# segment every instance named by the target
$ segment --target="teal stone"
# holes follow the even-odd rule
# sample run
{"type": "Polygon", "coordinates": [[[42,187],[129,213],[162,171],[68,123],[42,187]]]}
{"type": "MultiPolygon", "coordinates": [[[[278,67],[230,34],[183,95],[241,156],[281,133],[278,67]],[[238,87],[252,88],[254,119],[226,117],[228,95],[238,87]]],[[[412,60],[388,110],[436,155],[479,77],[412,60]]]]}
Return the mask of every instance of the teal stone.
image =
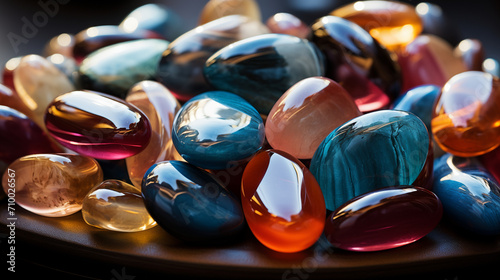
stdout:
{"type": "Polygon", "coordinates": [[[173,122],[172,136],[173,144],[181,156],[190,163],[199,167],[207,169],[225,169],[238,164],[252,156],[262,148],[265,133],[263,121],[256,109],[240,97],[228,92],[218,91],[212,91],[196,96],[182,106],[173,122]]]}
{"type": "Polygon", "coordinates": [[[463,230],[480,235],[500,235],[500,189],[499,184],[494,178],[481,164],[476,158],[465,158],[454,156],[446,153],[445,155],[435,160],[434,167],[434,185],[433,190],[442,202],[445,218],[449,220],[463,230]]]}
{"type": "Polygon", "coordinates": [[[124,42],[105,47],[90,54],[80,65],[80,81],[83,88],[109,94],[124,99],[129,89],[135,84],[144,80],[154,80],[156,75],[157,67],[163,52],[168,47],[169,41],[158,39],[144,39],[124,42]]]}
{"type": "Polygon", "coordinates": [[[324,76],[324,58],[317,47],[309,41],[294,36],[282,34],[265,34],[241,40],[223,48],[210,57],[207,61],[204,70],[204,74],[208,82],[216,89],[232,92],[244,98],[261,113],[267,115],[274,104],[284,92],[296,83],[305,78],[315,76],[324,76]]]}
{"type": "Polygon", "coordinates": [[[424,123],[416,116],[407,112],[392,110],[382,110],[363,115],[349,121],[332,131],[322,142],[316,151],[311,161],[310,169],[317,180],[323,192],[327,208],[332,211],[350,199],[373,190],[384,187],[402,185],[412,185],[426,168],[426,162],[429,152],[430,138],[424,123]]]}
{"type": "Polygon", "coordinates": [[[433,107],[436,100],[441,91],[441,87],[434,85],[422,85],[409,90],[400,97],[395,101],[393,109],[405,111],[410,112],[414,114],[420,118],[424,123],[428,129],[428,131],[431,131],[431,122],[433,111],[433,107]]]}

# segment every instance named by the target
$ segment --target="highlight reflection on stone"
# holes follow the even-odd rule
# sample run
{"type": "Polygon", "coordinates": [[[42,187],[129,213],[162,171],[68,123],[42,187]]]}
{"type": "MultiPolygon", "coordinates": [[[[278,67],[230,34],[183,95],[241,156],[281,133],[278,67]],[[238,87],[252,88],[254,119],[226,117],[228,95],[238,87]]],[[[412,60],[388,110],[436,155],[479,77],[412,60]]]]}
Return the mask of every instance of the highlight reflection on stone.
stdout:
{"type": "Polygon", "coordinates": [[[261,21],[261,13],[258,4],[255,0],[209,0],[205,5],[201,12],[198,24],[201,25],[226,16],[233,15],[242,15],[256,21],[261,21]]]}
{"type": "Polygon", "coordinates": [[[272,33],[288,34],[294,36],[305,39],[309,39],[311,35],[311,28],[307,25],[301,20],[295,16],[291,14],[287,13],[277,13],[269,18],[266,23],[272,33]]]}
{"type": "MultiPolygon", "coordinates": [[[[102,171],[98,163],[93,159],[85,156],[65,154],[37,154],[35,155],[29,155],[18,159],[8,166],[9,169],[14,170],[15,174],[16,198],[16,203],[25,209],[36,214],[49,217],[60,217],[72,214],[80,210],[82,206],[82,202],[89,190],[102,181],[103,177],[102,171]]],[[[7,191],[9,177],[7,171],[3,177],[2,183],[4,191],[7,191]]]]}

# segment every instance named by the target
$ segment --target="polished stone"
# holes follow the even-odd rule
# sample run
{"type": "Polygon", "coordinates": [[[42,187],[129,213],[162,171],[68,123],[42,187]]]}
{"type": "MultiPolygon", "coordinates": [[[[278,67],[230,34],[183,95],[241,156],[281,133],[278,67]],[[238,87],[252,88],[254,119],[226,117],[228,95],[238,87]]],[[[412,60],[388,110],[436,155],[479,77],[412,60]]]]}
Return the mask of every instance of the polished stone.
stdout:
{"type": "Polygon", "coordinates": [[[313,35],[313,41],[326,56],[326,76],[340,83],[353,97],[361,112],[369,112],[382,109],[387,109],[400,93],[401,81],[400,69],[395,57],[370,36],[370,34],[356,24],[345,19],[333,16],[326,16],[319,19],[312,25],[313,35]]]}
{"type": "Polygon", "coordinates": [[[409,90],[406,92],[395,101],[393,109],[396,110],[400,110],[410,112],[414,114],[422,120],[426,126],[429,132],[431,131],[431,123],[433,111],[433,107],[435,102],[441,91],[441,87],[433,85],[422,85],[409,90]]]}
{"type": "Polygon", "coordinates": [[[81,88],[80,81],[79,66],[76,62],[72,57],[67,57],[60,54],[54,54],[47,57],[47,60],[56,66],[62,73],[66,75],[66,76],[74,86],[76,88],[81,88]]]}
{"type": "Polygon", "coordinates": [[[151,126],[146,116],[134,106],[122,100],[112,96],[96,92],[86,91],[73,91],[57,98],[49,105],[45,118],[46,127],[52,136],[62,145],[80,154],[100,159],[114,160],[121,159],[134,155],[145,149],[151,138],[151,126]]]}
{"type": "Polygon", "coordinates": [[[16,91],[11,89],[8,87],[1,84],[0,85],[0,105],[3,105],[9,107],[18,111],[29,117],[31,117],[33,113],[26,105],[23,101],[19,96],[16,91]]]}
{"type": "Polygon", "coordinates": [[[274,104],[286,90],[304,78],[324,75],[324,62],[321,53],[311,42],[294,36],[283,34],[264,34],[239,41],[221,49],[207,60],[204,73],[207,80],[215,89],[232,92],[244,98],[262,114],[268,114],[274,104]]]}
{"type": "Polygon", "coordinates": [[[246,160],[260,150],[264,141],[265,134],[263,121],[259,114],[250,104],[240,97],[230,93],[221,91],[211,91],[197,96],[185,103],[175,118],[172,131],[172,137],[175,148],[184,159],[190,163],[199,167],[209,169],[225,169],[246,160]]]}
{"type": "Polygon", "coordinates": [[[396,50],[400,49],[412,41],[422,32],[423,24],[421,19],[415,10],[415,7],[409,4],[393,1],[356,1],[356,2],[348,4],[335,10],[330,13],[331,15],[341,17],[357,24],[366,30],[378,41],[387,48],[391,50],[396,50]]]}
{"type": "Polygon", "coordinates": [[[478,158],[482,164],[488,171],[492,175],[493,175],[497,182],[500,182],[500,147],[499,147],[494,150],[487,153],[479,157],[478,158]]]}
{"type": "Polygon", "coordinates": [[[431,34],[441,38],[453,45],[457,44],[460,40],[461,35],[459,33],[455,22],[451,21],[447,12],[449,11],[444,11],[439,5],[435,3],[425,2],[420,2],[414,7],[417,13],[422,20],[423,26],[422,34],[431,34]]]}
{"type": "Polygon", "coordinates": [[[266,139],[273,148],[284,151],[300,159],[310,159],[324,138],[337,127],[361,114],[349,93],[341,86],[334,81],[323,77],[311,77],[300,81],[285,92],[275,104],[271,110],[267,118],[265,127],[266,139]]]}
{"type": "Polygon", "coordinates": [[[317,180],[323,192],[327,208],[332,211],[350,199],[354,197],[381,187],[403,185],[412,185],[425,169],[430,150],[430,138],[424,123],[416,116],[407,112],[391,110],[382,110],[363,115],[345,123],[336,129],[325,138],[318,148],[311,161],[310,169],[317,180]]]}
{"type": "Polygon", "coordinates": [[[116,180],[106,180],[91,189],[84,199],[82,205],[82,215],[85,222],[90,225],[95,227],[114,231],[125,232],[134,232],[146,230],[157,225],[147,211],[144,204],[140,189],[133,186],[122,181],[116,180]]]}
{"type": "Polygon", "coordinates": [[[295,16],[291,14],[287,13],[276,13],[267,20],[266,24],[272,33],[286,34],[298,37],[304,39],[310,39],[312,32],[311,28],[307,25],[301,20],[295,16]]]}
{"type": "Polygon", "coordinates": [[[254,236],[265,246],[276,251],[290,253],[305,250],[315,243],[323,232],[325,221],[326,210],[322,193],[314,177],[309,171],[299,160],[288,154],[277,150],[268,150],[259,153],[247,164],[243,175],[241,185],[241,200],[246,220],[254,236]]]}
{"type": "Polygon", "coordinates": [[[73,49],[76,41],[74,35],[66,33],[61,34],[56,36],[49,40],[44,49],[44,56],[50,56],[55,54],[59,54],[71,58],[73,57],[73,49]]]}
{"type": "MultiPolygon", "coordinates": [[[[102,171],[98,163],[93,159],[85,156],[65,154],[38,154],[21,157],[7,167],[14,171],[16,204],[29,211],[39,215],[50,217],[58,217],[67,216],[80,210],[82,206],[82,201],[90,190],[103,179],[102,171]]],[[[10,181],[9,172],[4,173],[2,184],[5,192],[9,187],[8,183],[14,183],[10,181]]]]}
{"type": "Polygon", "coordinates": [[[14,78],[14,72],[17,67],[18,67],[21,60],[23,56],[17,56],[19,57],[14,57],[9,59],[5,64],[2,73],[2,84],[12,90],[15,91],[14,78]]]}
{"type": "Polygon", "coordinates": [[[377,251],[391,249],[412,243],[422,238],[434,229],[442,218],[443,208],[438,197],[430,191],[419,187],[407,186],[396,186],[383,188],[355,197],[341,206],[328,217],[325,227],[325,236],[335,247],[352,251],[377,251]]]}
{"type": "Polygon", "coordinates": [[[208,58],[223,47],[240,40],[246,38],[267,33],[269,32],[268,28],[260,22],[241,15],[233,15],[221,18],[200,26],[184,34],[169,44],[169,46],[163,55],[158,68],[158,73],[157,80],[166,86],[174,95],[180,101],[186,101],[196,95],[214,89],[207,84],[203,74],[203,69],[208,58]]]}
{"type": "Polygon", "coordinates": [[[98,50],[89,55],[80,65],[80,71],[82,87],[86,89],[98,91],[113,95],[124,99],[127,93],[132,86],[137,83],[144,80],[154,80],[157,74],[157,68],[163,52],[167,49],[169,42],[164,40],[156,39],[143,39],[115,44],[98,50]]]}
{"type": "Polygon", "coordinates": [[[173,145],[172,138],[172,129],[174,118],[180,108],[179,103],[167,88],[157,82],[151,81],[142,81],[131,88],[125,100],[140,109],[147,117],[151,125],[152,132],[150,141],[146,148],[141,152],[133,156],[126,159],[127,168],[130,179],[135,186],[140,188],[143,177],[149,167],[158,162],[168,160],[180,160],[182,159],[173,145]]]}
{"type": "Polygon", "coordinates": [[[464,39],[455,47],[454,52],[455,55],[461,58],[465,65],[467,70],[472,71],[482,71],[482,64],[485,58],[485,51],[483,46],[481,42],[477,39],[464,39]]]}
{"type": "Polygon", "coordinates": [[[474,158],[462,158],[448,154],[435,160],[435,171],[434,188],[433,190],[440,199],[443,205],[445,217],[464,230],[480,235],[500,235],[500,185],[486,169],[474,158]]]}
{"type": "Polygon", "coordinates": [[[250,19],[257,21],[261,21],[261,13],[258,4],[255,0],[211,0],[206,3],[201,12],[198,23],[201,25],[226,16],[233,15],[241,15],[245,16],[250,19]]]}
{"type": "Polygon", "coordinates": [[[500,129],[499,129],[500,117],[500,80],[487,73],[475,71],[469,71],[453,76],[444,86],[442,92],[437,101],[434,107],[434,117],[431,122],[432,128],[432,132],[436,141],[443,150],[458,156],[468,157],[481,155],[494,149],[500,145],[500,129]]]}
{"type": "Polygon", "coordinates": [[[229,193],[212,175],[186,162],[174,161],[165,161],[153,165],[145,175],[142,185],[142,194],[147,210],[156,222],[165,230],[179,239],[190,242],[226,241],[232,236],[240,232],[244,225],[244,215],[240,205],[236,198],[229,193]]]}

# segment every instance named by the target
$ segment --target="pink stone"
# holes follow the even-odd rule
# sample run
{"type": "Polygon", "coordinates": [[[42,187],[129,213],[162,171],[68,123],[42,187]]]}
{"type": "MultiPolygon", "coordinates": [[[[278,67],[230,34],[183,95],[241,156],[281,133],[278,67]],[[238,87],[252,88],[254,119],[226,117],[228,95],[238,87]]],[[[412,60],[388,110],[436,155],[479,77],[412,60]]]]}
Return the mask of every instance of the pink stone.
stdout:
{"type": "Polygon", "coordinates": [[[300,38],[307,39],[311,36],[312,31],[310,27],[305,24],[302,20],[291,14],[287,13],[277,13],[271,17],[267,20],[266,24],[272,33],[276,33],[292,35],[300,38]]]}

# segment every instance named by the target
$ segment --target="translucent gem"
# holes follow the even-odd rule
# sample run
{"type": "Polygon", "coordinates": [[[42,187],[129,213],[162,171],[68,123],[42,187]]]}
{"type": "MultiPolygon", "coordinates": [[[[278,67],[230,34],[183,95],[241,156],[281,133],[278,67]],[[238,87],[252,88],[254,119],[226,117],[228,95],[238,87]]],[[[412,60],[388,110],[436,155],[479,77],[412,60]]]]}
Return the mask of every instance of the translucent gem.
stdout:
{"type": "Polygon", "coordinates": [[[261,13],[258,4],[255,0],[209,0],[205,5],[200,15],[199,20],[199,25],[201,25],[226,16],[233,15],[242,15],[256,21],[261,21],[261,13]]]}
{"type": "Polygon", "coordinates": [[[259,153],[249,162],[244,171],[241,186],[241,199],[244,213],[248,224],[255,237],[264,245],[276,251],[289,253],[305,250],[315,243],[323,232],[326,210],[322,193],[314,177],[302,163],[292,156],[277,150],[268,150],[259,153]]]}
{"type": "Polygon", "coordinates": [[[173,145],[171,134],[174,118],[180,108],[180,104],[170,92],[162,85],[153,81],[144,81],[133,86],[126,97],[126,101],[140,109],[148,118],[151,125],[152,132],[150,142],[144,150],[136,155],[126,159],[126,163],[130,179],[135,186],[140,188],[143,177],[149,167],[158,162],[168,160],[178,160],[182,159],[173,145]]]}
{"type": "Polygon", "coordinates": [[[66,33],[61,34],[56,36],[49,40],[44,49],[44,56],[50,56],[55,54],[59,54],[66,57],[71,58],[73,57],[73,50],[75,43],[75,39],[74,35],[66,33]]]}
{"type": "Polygon", "coordinates": [[[426,165],[430,150],[430,138],[424,123],[413,114],[401,111],[387,110],[376,111],[353,119],[340,126],[328,135],[319,146],[311,161],[310,170],[317,180],[323,192],[327,209],[334,210],[342,204],[354,197],[381,187],[404,185],[412,185],[424,170],[427,170],[426,165]]]}
{"type": "Polygon", "coordinates": [[[27,116],[32,116],[32,112],[24,103],[17,93],[8,87],[1,84],[0,85],[0,105],[3,105],[11,108],[14,109],[27,116]]]}
{"type": "Polygon", "coordinates": [[[311,36],[311,28],[307,25],[301,20],[295,16],[291,14],[287,13],[276,13],[267,20],[266,24],[269,28],[272,33],[276,33],[292,35],[300,38],[307,39],[311,36]]]}
{"type": "Polygon", "coordinates": [[[156,226],[156,222],[151,217],[145,208],[144,201],[141,195],[141,191],[137,188],[124,182],[117,180],[106,180],[96,186],[88,193],[83,201],[82,210],[82,214],[83,218],[87,224],[100,228],[116,231],[125,232],[131,232],[142,231],[156,226]]]}
{"type": "MultiPolygon", "coordinates": [[[[49,217],[58,217],[67,216],[76,212],[82,208],[82,202],[88,192],[97,184],[103,181],[102,171],[98,163],[93,159],[85,156],[66,154],[38,154],[21,157],[7,167],[15,172],[16,203],[25,209],[36,214],[49,217]]],[[[8,172],[4,173],[2,182],[4,191],[7,191],[9,180],[8,172]]]]}
{"type": "Polygon", "coordinates": [[[285,92],[275,104],[270,112],[266,121],[265,132],[266,130],[266,139],[273,148],[284,151],[298,158],[305,159],[310,159],[320,144],[327,135],[340,125],[356,117],[361,115],[351,96],[336,82],[324,77],[311,77],[303,80],[297,83],[285,92]]]}
{"type": "Polygon", "coordinates": [[[485,58],[485,52],[482,44],[480,40],[474,39],[464,39],[456,46],[454,50],[454,54],[458,57],[460,57],[469,71],[482,71],[482,64],[485,58]]]}
{"type": "Polygon", "coordinates": [[[182,240],[193,242],[203,242],[224,240],[240,232],[244,224],[244,215],[238,201],[210,174],[186,162],[174,161],[165,161],[153,165],[145,175],[142,185],[142,194],[147,210],[153,218],[161,227],[174,236],[182,240]]]}
{"type": "Polygon", "coordinates": [[[454,76],[445,84],[441,93],[434,107],[434,117],[431,122],[433,135],[436,141],[443,150],[452,154],[465,157],[478,156],[494,149],[500,145],[500,109],[500,80],[487,73],[474,71],[469,71],[454,76]]]}
{"type": "Polygon", "coordinates": [[[334,246],[342,249],[354,251],[377,251],[395,248],[417,241],[433,230],[438,224],[441,219],[443,210],[441,203],[437,196],[429,190],[411,186],[399,186],[382,188],[359,196],[346,202],[328,217],[325,227],[325,236],[334,246]]]}
{"type": "Polygon", "coordinates": [[[214,169],[222,169],[227,168],[246,160],[260,150],[264,141],[265,133],[262,119],[257,111],[245,100],[231,93],[219,91],[212,91],[197,96],[184,104],[174,120],[172,136],[175,147],[181,156],[188,162],[201,168],[214,169]]]}
{"type": "Polygon", "coordinates": [[[45,118],[46,126],[51,135],[62,145],[80,154],[100,159],[114,160],[121,159],[134,155],[144,150],[151,138],[151,126],[146,116],[134,106],[122,100],[112,96],[96,92],[86,91],[73,91],[57,98],[49,105],[45,118]]]}

